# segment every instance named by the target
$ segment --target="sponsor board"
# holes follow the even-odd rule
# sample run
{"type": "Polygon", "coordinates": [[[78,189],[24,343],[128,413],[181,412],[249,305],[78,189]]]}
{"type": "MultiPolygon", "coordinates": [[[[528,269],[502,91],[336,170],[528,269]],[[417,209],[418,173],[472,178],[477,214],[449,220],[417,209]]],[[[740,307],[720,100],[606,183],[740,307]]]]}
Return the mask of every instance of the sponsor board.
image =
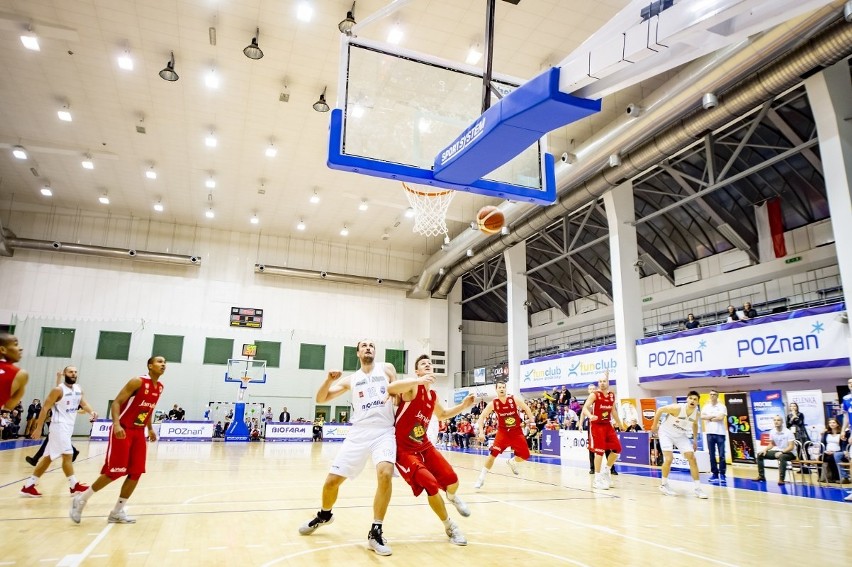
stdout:
{"type": "Polygon", "coordinates": [[[325,424],[323,427],[323,441],[343,441],[346,437],[352,426],[348,424],[325,424]]]}
{"type": "Polygon", "coordinates": [[[214,426],[213,422],[207,421],[165,421],[160,424],[160,432],[159,436],[161,441],[212,441],[214,426]]]}
{"type": "MultiPolygon", "coordinates": [[[[108,419],[100,419],[92,422],[92,428],[90,434],[90,441],[108,441],[110,434],[112,424],[112,420],[108,419]]],[[[154,423],[153,428],[158,437],[160,436],[161,423],[154,423]]]]}
{"type": "Polygon", "coordinates": [[[288,423],[268,422],[265,428],[265,440],[278,442],[283,441],[289,442],[312,441],[312,423],[306,423],[302,424],[288,423]]]}
{"type": "Polygon", "coordinates": [[[617,363],[612,352],[615,348],[613,344],[607,346],[521,361],[520,366],[520,388],[522,392],[540,390],[556,386],[565,385],[570,388],[579,388],[595,383],[609,371],[611,383],[615,383],[617,376],[617,363]]]}

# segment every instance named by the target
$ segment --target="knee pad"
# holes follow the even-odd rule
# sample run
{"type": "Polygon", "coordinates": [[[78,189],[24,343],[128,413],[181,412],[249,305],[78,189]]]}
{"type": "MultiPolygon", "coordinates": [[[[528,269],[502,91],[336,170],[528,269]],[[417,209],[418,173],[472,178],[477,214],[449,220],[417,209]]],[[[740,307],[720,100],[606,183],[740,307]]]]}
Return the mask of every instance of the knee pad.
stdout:
{"type": "Polygon", "coordinates": [[[424,468],[420,467],[417,471],[414,476],[416,483],[423,487],[428,496],[433,496],[438,493],[439,489],[438,482],[432,474],[424,468]]]}

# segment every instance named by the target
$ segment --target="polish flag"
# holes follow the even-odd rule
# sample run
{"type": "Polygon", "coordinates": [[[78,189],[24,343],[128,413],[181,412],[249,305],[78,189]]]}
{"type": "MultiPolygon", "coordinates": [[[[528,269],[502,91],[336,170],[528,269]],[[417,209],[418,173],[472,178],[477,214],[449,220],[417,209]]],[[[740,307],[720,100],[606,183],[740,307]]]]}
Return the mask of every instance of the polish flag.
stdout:
{"type": "Polygon", "coordinates": [[[755,205],[755,214],[759,245],[760,262],[767,262],[787,255],[784,234],[783,218],[781,208],[781,202],[779,198],[773,198],[760,205],[755,205]]]}

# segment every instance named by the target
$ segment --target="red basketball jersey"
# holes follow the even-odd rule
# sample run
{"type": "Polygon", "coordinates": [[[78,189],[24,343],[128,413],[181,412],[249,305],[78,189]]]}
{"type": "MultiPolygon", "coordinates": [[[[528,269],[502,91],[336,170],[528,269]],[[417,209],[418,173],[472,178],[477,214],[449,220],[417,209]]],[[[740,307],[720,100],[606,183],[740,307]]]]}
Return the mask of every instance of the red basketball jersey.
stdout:
{"type": "Polygon", "coordinates": [[[505,402],[501,402],[500,397],[493,399],[493,411],[497,414],[498,418],[497,422],[498,426],[498,430],[509,431],[521,427],[522,421],[513,395],[508,395],[505,402]]]}
{"type": "Polygon", "coordinates": [[[120,407],[120,416],[119,421],[122,427],[126,429],[132,427],[141,428],[146,426],[151,420],[157,403],[163,389],[163,384],[159,381],[155,384],[149,376],[145,375],[139,377],[142,383],[137,391],[120,407]]]}
{"type": "Polygon", "coordinates": [[[20,370],[17,366],[3,359],[4,360],[0,360],[0,407],[4,406],[11,396],[12,384],[15,377],[20,370]]]}
{"type": "Polygon", "coordinates": [[[600,391],[595,391],[595,400],[592,406],[592,412],[598,419],[590,422],[591,424],[596,425],[606,424],[611,425],[612,413],[615,402],[615,395],[613,391],[608,391],[604,393],[600,391]]]}
{"type": "Polygon", "coordinates": [[[419,385],[414,400],[402,402],[397,409],[395,420],[395,432],[398,451],[409,452],[420,451],[433,445],[426,435],[427,429],[435,407],[436,393],[431,390],[427,391],[424,385],[419,385]]]}

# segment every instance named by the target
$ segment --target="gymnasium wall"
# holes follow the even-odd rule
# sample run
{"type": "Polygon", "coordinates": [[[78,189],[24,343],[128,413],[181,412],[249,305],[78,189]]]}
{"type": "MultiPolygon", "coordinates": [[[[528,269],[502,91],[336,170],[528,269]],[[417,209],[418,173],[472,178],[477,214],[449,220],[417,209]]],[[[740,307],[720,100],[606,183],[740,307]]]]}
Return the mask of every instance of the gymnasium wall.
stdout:
{"type": "MultiPolygon", "coordinates": [[[[42,397],[54,383],[56,371],[69,363],[80,368],[80,382],[93,406],[101,414],[128,378],[146,372],[145,362],[151,354],[154,334],[185,336],[181,363],[170,363],[163,380],[166,388],[158,409],[167,410],[176,402],[187,411],[187,419],[200,419],[206,402],[236,399],[238,385],[223,383],[225,366],[202,364],[206,338],[233,338],[236,358],[242,344],[257,340],[281,342],[281,367],[268,369],[268,384],[250,387],[247,401],[271,403],[276,416],[286,404],[294,417],[313,417],[315,391],[326,375],[325,370],[306,370],[298,368],[301,343],[326,345],[325,369],[342,368],[344,346],[353,346],[359,338],[374,338],[382,356],[386,348],[408,351],[408,372],[416,357],[430,348],[446,350],[447,301],[406,299],[405,292],[372,285],[357,285],[254,274],[255,262],[401,280],[417,275],[423,256],[383,248],[367,249],[250,233],[236,233],[131,219],[109,219],[69,215],[17,214],[3,223],[20,237],[202,256],[201,266],[177,266],[18,249],[12,258],[0,257],[0,324],[13,324],[26,352],[21,363],[32,375],[25,402],[42,397]],[[42,327],[72,328],[76,330],[71,360],[36,356],[42,327]],[[131,332],[129,361],[98,360],[96,356],[100,331],[131,332]],[[229,328],[231,306],[264,308],[263,329],[229,328]]],[[[345,405],[349,399],[343,396],[329,405],[345,405]]],[[[87,429],[80,418],[77,431],[87,429]]]]}

